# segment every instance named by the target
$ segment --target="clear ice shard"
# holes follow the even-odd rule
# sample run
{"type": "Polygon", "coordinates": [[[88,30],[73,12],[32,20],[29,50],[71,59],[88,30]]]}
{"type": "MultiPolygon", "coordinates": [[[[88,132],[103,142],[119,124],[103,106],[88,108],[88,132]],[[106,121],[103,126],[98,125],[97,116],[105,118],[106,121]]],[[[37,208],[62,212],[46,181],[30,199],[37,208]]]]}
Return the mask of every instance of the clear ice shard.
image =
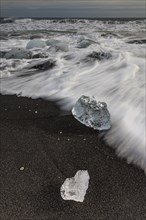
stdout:
{"type": "Polygon", "coordinates": [[[88,188],[89,182],[89,178],[90,178],[87,170],[79,170],[75,175],[75,176],[71,178],[67,178],[61,187],[60,191],[61,195],[61,197],[65,200],[73,200],[79,202],[83,202],[84,200],[85,195],[88,188]]]}
{"type": "Polygon", "coordinates": [[[110,116],[109,112],[107,108],[107,104],[103,102],[97,102],[94,97],[92,98],[82,95],[77,101],[74,106],[72,110],[72,113],[75,118],[83,124],[96,130],[102,131],[100,130],[106,130],[110,129],[111,126],[110,121],[110,116]]]}

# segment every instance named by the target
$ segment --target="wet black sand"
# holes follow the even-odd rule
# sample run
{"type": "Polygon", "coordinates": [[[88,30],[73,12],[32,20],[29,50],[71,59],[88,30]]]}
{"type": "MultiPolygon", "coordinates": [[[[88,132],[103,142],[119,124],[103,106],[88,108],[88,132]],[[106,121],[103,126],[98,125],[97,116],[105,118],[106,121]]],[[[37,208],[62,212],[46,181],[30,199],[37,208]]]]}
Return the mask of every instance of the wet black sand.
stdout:
{"type": "Polygon", "coordinates": [[[146,177],[143,171],[137,168],[132,165],[128,165],[125,161],[117,158],[114,151],[105,144],[96,132],[85,127],[75,120],[71,115],[61,116],[59,108],[53,103],[41,100],[41,99],[34,100],[26,98],[18,98],[15,96],[0,96],[0,129],[1,133],[0,174],[1,185],[0,208],[0,219],[3,220],[142,220],[146,219],[146,177]],[[72,177],[80,169],[87,169],[90,176],[90,184],[83,204],[72,201],[64,201],[60,195],[60,188],[62,184],[67,177],[72,177]],[[24,166],[24,170],[19,169],[24,166]]]}

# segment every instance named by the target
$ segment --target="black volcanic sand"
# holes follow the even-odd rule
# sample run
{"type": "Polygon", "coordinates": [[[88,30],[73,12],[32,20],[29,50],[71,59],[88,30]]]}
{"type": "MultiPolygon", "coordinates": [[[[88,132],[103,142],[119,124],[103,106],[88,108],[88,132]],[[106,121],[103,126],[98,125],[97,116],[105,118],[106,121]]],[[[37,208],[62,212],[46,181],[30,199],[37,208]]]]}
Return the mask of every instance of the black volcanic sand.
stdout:
{"type": "Polygon", "coordinates": [[[19,98],[15,96],[0,96],[1,111],[1,120],[0,124],[1,134],[0,175],[1,185],[0,216],[0,220],[142,220],[146,219],[146,177],[143,171],[137,168],[132,165],[128,165],[125,160],[118,158],[113,150],[105,144],[96,131],[87,128],[74,119],[71,115],[61,116],[59,108],[54,103],[38,99],[34,100],[27,98],[19,98]],[[72,201],[64,201],[60,195],[60,187],[67,177],[73,177],[78,170],[85,170],[87,169],[91,178],[85,199],[83,203],[79,203],[72,201]],[[24,166],[24,170],[19,169],[24,166]]]}

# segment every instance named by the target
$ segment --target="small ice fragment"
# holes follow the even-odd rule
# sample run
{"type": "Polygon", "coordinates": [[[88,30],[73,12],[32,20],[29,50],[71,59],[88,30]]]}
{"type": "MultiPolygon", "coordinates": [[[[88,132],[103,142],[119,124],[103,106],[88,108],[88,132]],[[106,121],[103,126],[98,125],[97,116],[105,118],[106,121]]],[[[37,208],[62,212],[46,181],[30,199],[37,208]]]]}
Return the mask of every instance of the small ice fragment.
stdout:
{"type": "Polygon", "coordinates": [[[39,111],[35,111],[35,114],[39,113],[37,112],[39,111]]]}
{"type": "Polygon", "coordinates": [[[83,96],[80,97],[75,104],[72,110],[72,113],[75,118],[83,124],[96,130],[106,130],[110,129],[111,125],[110,124],[110,115],[108,111],[106,103],[102,102],[97,102],[94,97],[92,98],[83,95],[83,96]]]}
{"type": "Polygon", "coordinates": [[[64,132],[60,131],[60,135],[61,134],[64,132]]]}
{"type": "Polygon", "coordinates": [[[20,171],[22,171],[26,168],[22,167],[21,166],[20,171]]]}
{"type": "Polygon", "coordinates": [[[73,200],[79,202],[83,202],[84,200],[85,195],[88,188],[89,182],[89,178],[90,178],[87,170],[79,170],[75,175],[75,176],[71,178],[67,178],[61,187],[60,191],[61,195],[61,197],[65,200],[73,200]]]}
{"type": "Polygon", "coordinates": [[[17,107],[20,108],[20,106],[17,107]]]}

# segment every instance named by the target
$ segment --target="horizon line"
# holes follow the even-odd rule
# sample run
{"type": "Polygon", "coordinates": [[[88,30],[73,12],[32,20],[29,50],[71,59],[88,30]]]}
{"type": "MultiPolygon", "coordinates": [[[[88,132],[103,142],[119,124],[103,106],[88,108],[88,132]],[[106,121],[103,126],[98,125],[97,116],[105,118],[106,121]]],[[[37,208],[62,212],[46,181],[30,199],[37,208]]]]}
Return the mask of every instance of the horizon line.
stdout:
{"type": "Polygon", "coordinates": [[[116,19],[114,18],[119,19],[146,19],[146,17],[33,17],[27,16],[29,17],[21,16],[23,17],[15,16],[17,17],[13,16],[1,16],[0,19],[7,18],[14,18],[18,19],[25,18],[42,19],[116,19]]]}

